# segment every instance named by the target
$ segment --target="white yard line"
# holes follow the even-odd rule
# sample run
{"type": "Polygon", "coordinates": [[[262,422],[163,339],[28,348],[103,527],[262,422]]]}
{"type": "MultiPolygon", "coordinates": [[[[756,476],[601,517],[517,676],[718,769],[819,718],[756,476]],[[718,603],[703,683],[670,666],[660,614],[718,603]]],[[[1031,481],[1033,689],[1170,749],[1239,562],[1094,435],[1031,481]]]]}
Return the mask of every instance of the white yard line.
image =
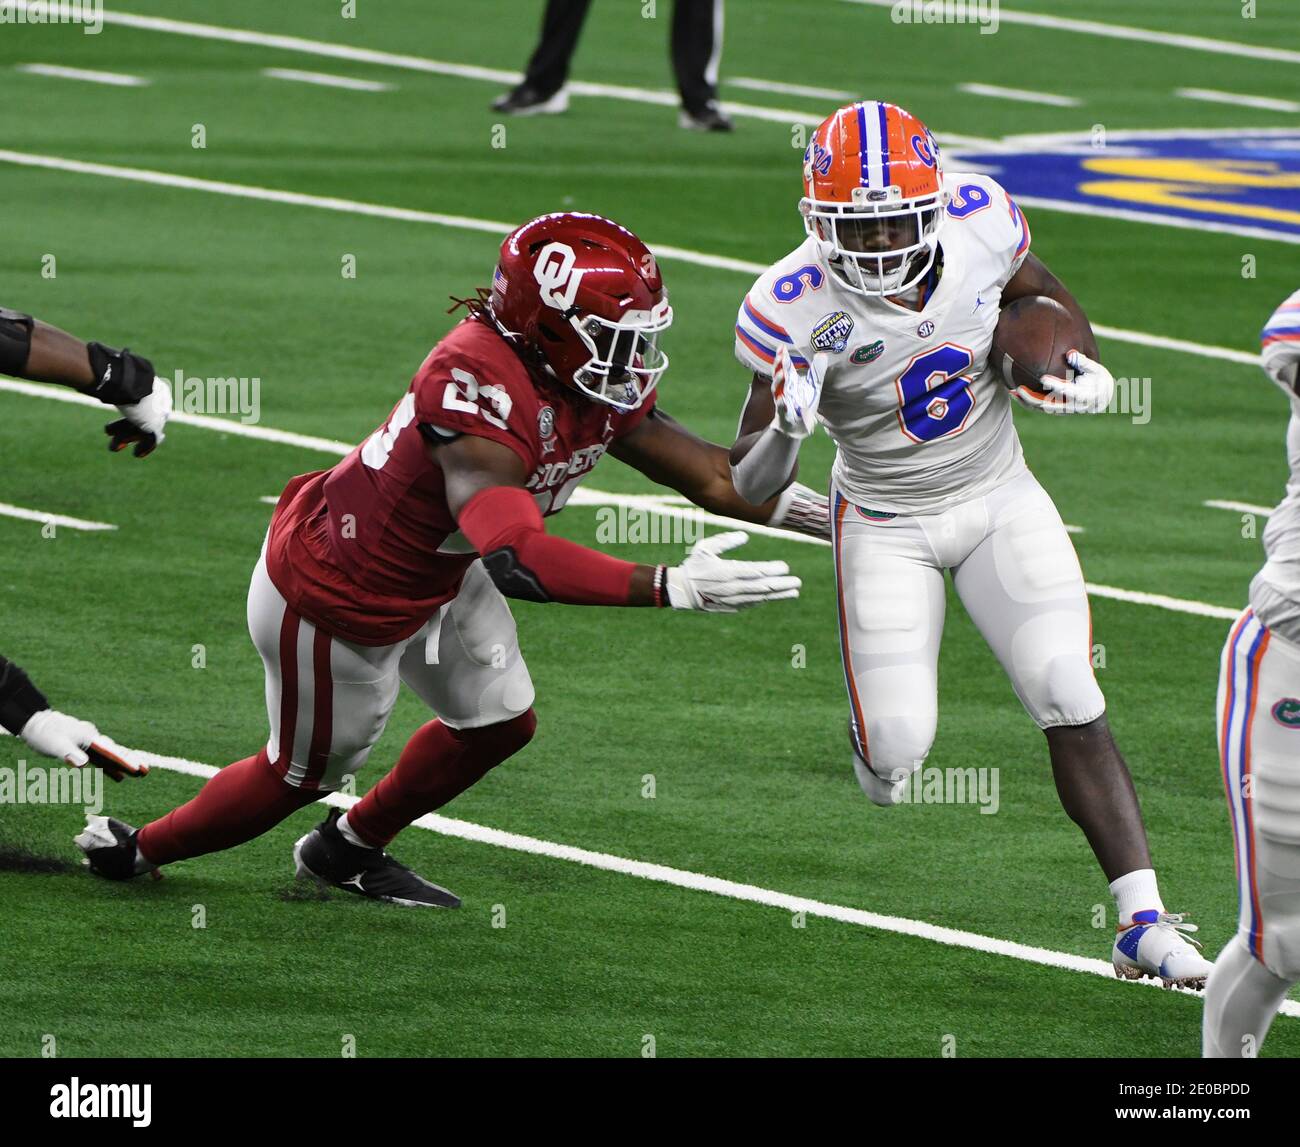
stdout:
{"type": "Polygon", "coordinates": [[[31,63],[16,66],[17,71],[27,74],[123,87],[141,87],[149,85],[151,81],[145,78],[121,73],[91,70],[49,64],[31,63]]]}
{"type": "Polygon", "coordinates": [[[70,528],[85,531],[110,531],[118,529],[115,525],[48,512],[29,509],[5,503],[0,503],[0,516],[70,528]]]}
{"type": "Polygon", "coordinates": [[[278,68],[265,68],[261,73],[264,77],[319,86],[367,92],[384,92],[393,90],[393,84],[325,73],[278,68]]]}
{"type": "MultiPolygon", "coordinates": [[[[581,865],[675,887],[863,927],[1063,970],[1100,976],[1117,985],[1161,986],[1153,980],[1131,981],[1116,978],[1110,962],[1019,943],[903,917],[892,916],[818,900],[696,872],[531,837],[436,814],[427,814],[413,822],[413,826],[442,835],[581,865]]],[[[134,763],[208,780],[220,770],[204,763],[131,749],[113,743],[109,746],[121,751],[134,763]]],[[[360,798],[333,792],[319,802],[346,810],[359,802],[360,798]]],[[[1284,1001],[1281,1014],[1300,1017],[1300,1002],[1284,1001]]],[[[1201,998],[1200,994],[1184,990],[1183,994],[1201,998]]]]}
{"type": "Polygon", "coordinates": [[[1193,600],[1177,598],[1166,595],[1130,590],[1088,582],[1085,587],[1090,596],[1100,597],[1135,604],[1144,605],[1197,616],[1227,620],[1236,620],[1242,608],[1223,607],[1193,600]]]}
{"type": "MultiPolygon", "coordinates": [[[[193,190],[235,197],[403,221],[437,225],[503,237],[514,226],[508,223],[372,204],[366,202],[215,181],[136,168],[129,168],[0,149],[0,162],[125,180],[184,190],[193,190]]],[[[1169,350],[1257,367],[1257,354],[1103,325],[1094,324],[1094,330],[1101,336],[1151,348],[1169,350]]],[[[657,255],[695,265],[755,276],[768,269],[763,264],[650,242],[657,255]]],[[[1034,205],[1043,201],[1021,198],[1019,202],[1034,205]]]]}
{"type": "Polygon", "coordinates": [[[1291,100],[1241,94],[1201,88],[1181,88],[1176,90],[1176,95],[1185,99],[1216,103],[1289,113],[1300,112],[1300,102],[1291,100]]]}
{"type": "Polygon", "coordinates": [[[731,77],[723,80],[723,86],[730,86],[753,90],[818,99],[845,101],[851,101],[857,98],[855,93],[849,91],[773,81],[748,77],[731,77]]]}
{"type": "Polygon", "coordinates": [[[1201,503],[1206,507],[1248,514],[1253,514],[1267,517],[1272,515],[1276,507],[1265,506],[1229,500],[1221,500],[1211,499],[1201,503]]]}
{"type": "MultiPolygon", "coordinates": [[[[1290,63],[1300,63],[1300,51],[1260,46],[1238,42],[1140,28],[1094,21],[1060,17],[1009,9],[1001,5],[996,5],[997,21],[1002,24],[1016,24],[1068,32],[1241,57],[1290,63]]],[[[898,6],[898,0],[844,0],[854,4],[892,9],[898,6]]],[[[924,7],[917,2],[912,7],[924,7]]],[[[977,10],[972,3],[970,9],[977,10]]]]}
{"type": "Polygon", "coordinates": [[[1082,101],[1073,97],[1016,88],[1003,87],[989,84],[970,82],[957,85],[958,90],[969,94],[1018,102],[1059,107],[1081,107],[1082,101]]]}

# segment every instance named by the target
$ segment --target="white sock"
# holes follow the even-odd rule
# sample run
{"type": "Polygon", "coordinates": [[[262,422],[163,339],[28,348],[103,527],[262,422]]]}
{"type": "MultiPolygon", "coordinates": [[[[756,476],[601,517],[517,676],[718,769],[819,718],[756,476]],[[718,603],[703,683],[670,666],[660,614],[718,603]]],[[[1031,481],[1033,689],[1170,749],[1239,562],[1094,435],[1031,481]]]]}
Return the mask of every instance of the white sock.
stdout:
{"type": "Polygon", "coordinates": [[[1257,1055],[1274,1017],[1290,986],[1289,982],[1276,976],[1252,957],[1240,936],[1235,936],[1220,954],[1208,978],[1204,1002],[1202,1054],[1204,1058],[1252,1058],[1257,1055]]]}
{"type": "Polygon", "coordinates": [[[1110,883],[1109,887],[1116,901],[1120,927],[1132,924],[1134,913],[1145,910],[1165,911],[1164,906],[1159,894],[1156,877],[1152,868],[1131,871],[1110,883]]]}
{"type": "Polygon", "coordinates": [[[350,825],[346,813],[337,821],[337,827],[344,839],[349,843],[359,847],[370,849],[375,847],[361,838],[350,825]]]}

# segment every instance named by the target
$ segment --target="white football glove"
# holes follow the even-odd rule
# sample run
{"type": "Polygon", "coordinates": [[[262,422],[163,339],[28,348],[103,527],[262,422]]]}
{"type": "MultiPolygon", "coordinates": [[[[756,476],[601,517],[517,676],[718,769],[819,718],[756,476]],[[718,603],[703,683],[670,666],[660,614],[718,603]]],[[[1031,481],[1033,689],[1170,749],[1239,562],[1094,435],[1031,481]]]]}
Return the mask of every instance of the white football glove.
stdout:
{"type": "Polygon", "coordinates": [[[146,456],[165,440],[164,428],[173,411],[173,401],[170,388],[164,379],[155,377],[152,392],[136,403],[116,407],[124,417],[104,428],[110,436],[110,450],[117,452],[134,442],[136,446],[134,453],[137,458],[146,456]]]}
{"type": "Polygon", "coordinates": [[[1109,407],[1115,390],[1115,380],[1107,368],[1074,349],[1065,356],[1074,376],[1069,380],[1063,380],[1050,375],[1041,376],[1040,383],[1047,396],[1041,398],[1020,388],[1013,394],[1023,405],[1052,414],[1095,414],[1105,412],[1109,407]]]}
{"type": "Polygon", "coordinates": [[[673,608],[722,612],[732,612],[764,602],[798,597],[802,580],[789,574],[788,564],[783,561],[753,562],[724,559],[717,556],[744,543],[749,536],[742,531],[731,531],[706,537],[697,542],[681,565],[669,568],[666,574],[667,603],[673,608]]]}
{"type": "Polygon", "coordinates": [[[775,408],[773,427],[790,438],[801,440],[811,434],[816,424],[816,413],[821,393],[821,376],[828,358],[824,353],[815,355],[807,370],[802,374],[794,367],[789,348],[784,346],[778,351],[771,384],[775,408]]]}
{"type": "Polygon", "coordinates": [[[113,743],[102,735],[94,724],[50,709],[37,712],[28,720],[19,734],[29,747],[45,756],[61,760],[79,769],[89,763],[102,768],[112,779],[120,781],[125,776],[142,777],[148,773],[147,767],[132,764],[107,747],[113,743]]]}

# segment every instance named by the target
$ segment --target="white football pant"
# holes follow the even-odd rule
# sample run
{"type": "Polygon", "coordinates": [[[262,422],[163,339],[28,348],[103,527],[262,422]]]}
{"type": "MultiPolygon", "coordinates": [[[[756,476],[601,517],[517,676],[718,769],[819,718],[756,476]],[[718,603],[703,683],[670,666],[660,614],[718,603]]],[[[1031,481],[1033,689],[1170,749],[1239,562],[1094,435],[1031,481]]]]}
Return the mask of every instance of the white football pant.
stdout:
{"type": "Polygon", "coordinates": [[[945,613],[944,571],[950,569],[959,598],[1004,668],[1025,708],[1041,728],[1087,724],[1104,713],[1105,703],[1092,671],[1090,614],[1081,569],[1055,504],[1027,470],[991,492],[933,514],[888,517],[854,505],[833,485],[832,499],[841,642],[851,713],[851,730],[855,749],[881,779],[898,780],[921,766],[931,747],[937,724],[937,663],[945,613]]]}
{"type": "Polygon", "coordinates": [[[266,752],[291,786],[333,791],[362,766],[385,727],[402,681],[445,723],[454,728],[474,728],[506,721],[528,710],[534,699],[534,688],[518,644],[515,623],[507,602],[478,560],[468,568],[459,594],[407,640],[386,646],[361,646],[329,635],[289,608],[269,577],[263,555],[252,574],[247,609],[249,632],[265,666],[266,702],[271,733],[266,752]]]}
{"type": "Polygon", "coordinates": [[[1289,986],[1300,980],[1300,648],[1263,626],[1248,607],[1233,625],[1222,655],[1217,707],[1219,752],[1233,829],[1239,892],[1238,934],[1219,957],[1207,983],[1202,1047],[1206,1056],[1254,1056],[1289,986]]]}

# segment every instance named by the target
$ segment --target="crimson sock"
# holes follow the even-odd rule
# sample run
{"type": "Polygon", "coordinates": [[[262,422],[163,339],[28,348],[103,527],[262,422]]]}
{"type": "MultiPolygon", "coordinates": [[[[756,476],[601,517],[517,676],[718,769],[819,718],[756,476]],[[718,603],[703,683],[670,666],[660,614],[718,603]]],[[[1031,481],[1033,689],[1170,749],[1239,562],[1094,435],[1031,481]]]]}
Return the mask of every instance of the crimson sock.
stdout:
{"type": "Polygon", "coordinates": [[[537,717],[531,709],[507,721],[478,728],[456,730],[435,719],[417,730],[405,746],[395,767],[366,794],[347,814],[347,822],[357,835],[375,847],[382,847],[419,816],[438,809],[478,781],[489,770],[525,746],[533,736],[537,717]]]}
{"type": "Polygon", "coordinates": [[[263,834],[293,812],[327,794],[320,791],[295,788],[287,784],[271,765],[265,748],[256,756],[228,765],[211,778],[193,799],[143,827],[137,837],[137,846],[147,861],[160,865],[232,847],[263,834]]]}

